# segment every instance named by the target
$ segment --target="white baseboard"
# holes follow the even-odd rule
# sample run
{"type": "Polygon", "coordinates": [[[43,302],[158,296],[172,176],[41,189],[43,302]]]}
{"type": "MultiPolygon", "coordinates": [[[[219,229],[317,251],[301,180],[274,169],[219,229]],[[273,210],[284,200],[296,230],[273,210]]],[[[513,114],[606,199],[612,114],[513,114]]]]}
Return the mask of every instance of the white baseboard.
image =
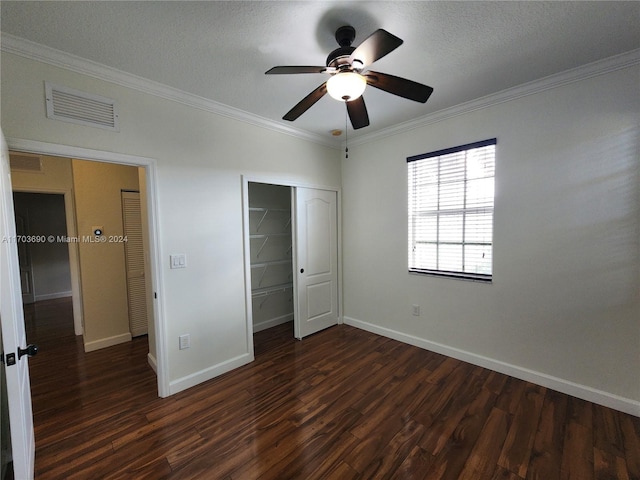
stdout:
{"type": "Polygon", "coordinates": [[[214,378],[251,362],[254,360],[254,354],[252,352],[241,355],[187,376],[171,381],[169,385],[169,396],[179,392],[214,378]]]}
{"type": "Polygon", "coordinates": [[[157,376],[157,362],[155,357],[149,352],[147,355],[148,363],[153,370],[156,374],[157,376]]]}
{"type": "Polygon", "coordinates": [[[64,291],[66,292],[61,292],[46,294],[35,295],[35,301],[51,300],[54,299],[70,297],[72,296],[72,292],[70,291],[64,291]]]}
{"type": "Polygon", "coordinates": [[[132,339],[131,333],[124,334],[113,336],[90,342],[86,342],[84,345],[85,352],[89,352],[108,347],[122,343],[130,342],[132,339]]]}
{"type": "Polygon", "coordinates": [[[293,320],[293,313],[267,320],[253,325],[253,333],[255,333],[282,324],[286,323],[293,320]]]}
{"type": "Polygon", "coordinates": [[[345,316],[344,323],[376,334],[460,360],[539,385],[585,400],[636,416],[640,417],[640,402],[549,375],[500,361],[411,335],[345,316]]]}

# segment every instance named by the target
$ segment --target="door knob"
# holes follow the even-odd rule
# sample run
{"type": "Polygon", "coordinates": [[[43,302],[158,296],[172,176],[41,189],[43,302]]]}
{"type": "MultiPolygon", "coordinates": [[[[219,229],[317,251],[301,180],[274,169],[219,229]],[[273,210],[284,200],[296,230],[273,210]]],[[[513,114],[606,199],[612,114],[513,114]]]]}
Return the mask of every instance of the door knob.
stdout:
{"type": "Polygon", "coordinates": [[[304,268],[301,268],[300,271],[300,273],[304,273],[304,268]]]}

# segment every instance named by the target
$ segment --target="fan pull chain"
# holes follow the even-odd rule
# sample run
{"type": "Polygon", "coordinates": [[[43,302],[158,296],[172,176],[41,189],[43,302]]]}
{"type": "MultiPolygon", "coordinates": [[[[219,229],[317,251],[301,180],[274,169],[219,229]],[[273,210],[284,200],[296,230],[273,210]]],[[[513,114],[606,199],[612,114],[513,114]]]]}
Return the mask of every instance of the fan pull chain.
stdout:
{"type": "Polygon", "coordinates": [[[348,112],[347,103],[345,100],[345,158],[347,159],[349,158],[348,151],[348,112]]]}

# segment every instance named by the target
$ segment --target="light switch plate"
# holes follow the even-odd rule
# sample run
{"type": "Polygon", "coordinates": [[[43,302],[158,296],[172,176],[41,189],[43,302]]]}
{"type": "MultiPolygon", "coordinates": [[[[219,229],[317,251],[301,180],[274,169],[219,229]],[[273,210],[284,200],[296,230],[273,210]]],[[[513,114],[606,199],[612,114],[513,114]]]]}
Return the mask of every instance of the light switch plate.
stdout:
{"type": "Polygon", "coordinates": [[[170,255],[170,269],[186,268],[187,265],[186,260],[186,254],[173,254],[175,255],[170,255]]]}

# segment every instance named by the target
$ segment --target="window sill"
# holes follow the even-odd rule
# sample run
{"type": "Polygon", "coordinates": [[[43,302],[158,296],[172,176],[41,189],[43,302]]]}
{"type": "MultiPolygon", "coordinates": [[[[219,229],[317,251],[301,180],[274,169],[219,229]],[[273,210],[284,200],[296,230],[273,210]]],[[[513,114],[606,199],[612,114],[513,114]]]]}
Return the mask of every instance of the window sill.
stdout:
{"type": "Polygon", "coordinates": [[[465,273],[452,272],[428,270],[418,269],[409,269],[409,274],[424,275],[452,279],[471,281],[488,284],[492,284],[492,275],[475,274],[465,273]]]}

